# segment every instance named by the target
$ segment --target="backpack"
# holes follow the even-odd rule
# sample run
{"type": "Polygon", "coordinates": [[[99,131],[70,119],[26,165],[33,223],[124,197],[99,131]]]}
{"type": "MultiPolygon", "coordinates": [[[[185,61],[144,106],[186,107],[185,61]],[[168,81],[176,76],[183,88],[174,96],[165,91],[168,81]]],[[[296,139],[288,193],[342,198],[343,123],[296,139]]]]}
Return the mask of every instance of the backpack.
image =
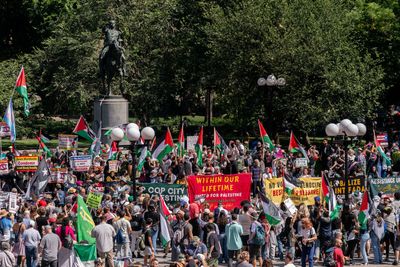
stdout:
{"type": "Polygon", "coordinates": [[[137,240],[138,246],[141,251],[144,251],[145,249],[145,245],[144,238],[145,240],[144,234],[143,234],[139,236],[137,240]]]}
{"type": "Polygon", "coordinates": [[[180,245],[182,241],[184,238],[184,228],[186,225],[187,224],[183,225],[176,229],[173,235],[173,238],[172,239],[174,243],[176,246],[180,245]]]}
{"type": "Polygon", "coordinates": [[[336,267],[336,261],[335,261],[333,256],[334,250],[334,248],[331,248],[327,250],[325,256],[323,263],[323,266],[326,267],[336,267]]]}
{"type": "Polygon", "coordinates": [[[125,239],[125,238],[121,229],[119,229],[115,237],[115,240],[117,244],[124,244],[126,240],[125,239]]]}
{"type": "Polygon", "coordinates": [[[265,243],[265,231],[263,226],[261,225],[257,225],[254,238],[251,240],[253,245],[263,246],[265,243]]]}

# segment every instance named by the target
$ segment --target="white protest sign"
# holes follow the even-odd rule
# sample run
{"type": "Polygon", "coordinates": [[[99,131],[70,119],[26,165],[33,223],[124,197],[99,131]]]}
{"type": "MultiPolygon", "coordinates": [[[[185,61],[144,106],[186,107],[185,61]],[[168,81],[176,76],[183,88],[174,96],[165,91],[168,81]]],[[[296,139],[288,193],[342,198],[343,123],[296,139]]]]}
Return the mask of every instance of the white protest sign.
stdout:
{"type": "Polygon", "coordinates": [[[187,151],[191,150],[194,150],[195,148],[195,144],[197,143],[198,137],[199,136],[187,136],[186,139],[187,147],[186,145],[186,149],[187,151]]]}
{"type": "Polygon", "coordinates": [[[92,156],[90,155],[82,155],[80,156],[74,156],[70,157],[70,166],[74,171],[81,172],[89,171],[90,168],[92,163],[92,156]]]}
{"type": "Polygon", "coordinates": [[[296,213],[297,211],[297,209],[293,202],[290,198],[287,198],[284,202],[285,205],[291,214],[292,215],[296,213]]]}
{"type": "Polygon", "coordinates": [[[308,166],[308,162],[307,158],[296,158],[294,164],[295,168],[307,167],[308,166]]]}

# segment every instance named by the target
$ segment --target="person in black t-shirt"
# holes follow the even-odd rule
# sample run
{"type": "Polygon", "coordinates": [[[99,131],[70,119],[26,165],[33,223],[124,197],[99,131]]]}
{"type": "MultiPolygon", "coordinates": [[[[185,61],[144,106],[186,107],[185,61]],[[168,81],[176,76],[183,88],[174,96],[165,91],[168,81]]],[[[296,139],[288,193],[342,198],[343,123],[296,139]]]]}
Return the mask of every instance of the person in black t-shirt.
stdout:
{"type": "MultiPolygon", "coordinates": [[[[132,214],[131,222],[130,220],[132,230],[131,235],[131,247],[132,257],[136,257],[135,252],[137,248],[137,240],[142,233],[145,225],[145,221],[142,214],[139,206],[134,206],[132,212],[133,216],[132,214]]],[[[137,257],[140,258],[143,256],[140,254],[140,250],[138,248],[138,253],[137,257]]]]}
{"type": "Polygon", "coordinates": [[[146,221],[146,227],[144,233],[145,236],[144,239],[145,248],[144,253],[144,266],[147,266],[148,262],[152,260],[154,257],[155,253],[155,249],[153,245],[152,238],[152,232],[151,228],[153,224],[153,222],[151,218],[147,218],[146,221]]]}

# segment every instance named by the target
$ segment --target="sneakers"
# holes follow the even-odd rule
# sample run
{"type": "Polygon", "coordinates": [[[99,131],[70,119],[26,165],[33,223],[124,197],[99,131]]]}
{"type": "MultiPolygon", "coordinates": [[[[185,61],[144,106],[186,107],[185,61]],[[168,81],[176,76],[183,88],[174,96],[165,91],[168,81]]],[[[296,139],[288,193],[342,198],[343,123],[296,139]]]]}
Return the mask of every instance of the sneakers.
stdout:
{"type": "Polygon", "coordinates": [[[398,261],[395,260],[392,264],[392,265],[397,266],[398,265],[398,261]]]}

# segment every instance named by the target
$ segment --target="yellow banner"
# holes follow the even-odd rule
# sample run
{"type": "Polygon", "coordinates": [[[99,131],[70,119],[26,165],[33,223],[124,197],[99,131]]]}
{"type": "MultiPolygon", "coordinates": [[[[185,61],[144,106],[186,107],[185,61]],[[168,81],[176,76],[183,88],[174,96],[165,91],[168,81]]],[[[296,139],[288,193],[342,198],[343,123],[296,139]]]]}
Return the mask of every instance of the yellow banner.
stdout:
{"type": "MultiPolygon", "coordinates": [[[[298,179],[298,187],[294,188],[290,196],[291,199],[295,205],[299,205],[303,203],[306,205],[314,205],[314,197],[321,196],[321,177],[312,177],[308,178],[304,177],[298,179]]],[[[283,178],[273,178],[271,179],[265,179],[264,182],[265,192],[268,198],[269,198],[277,205],[281,205],[279,204],[289,197],[284,191],[283,184],[283,178]]]]}

